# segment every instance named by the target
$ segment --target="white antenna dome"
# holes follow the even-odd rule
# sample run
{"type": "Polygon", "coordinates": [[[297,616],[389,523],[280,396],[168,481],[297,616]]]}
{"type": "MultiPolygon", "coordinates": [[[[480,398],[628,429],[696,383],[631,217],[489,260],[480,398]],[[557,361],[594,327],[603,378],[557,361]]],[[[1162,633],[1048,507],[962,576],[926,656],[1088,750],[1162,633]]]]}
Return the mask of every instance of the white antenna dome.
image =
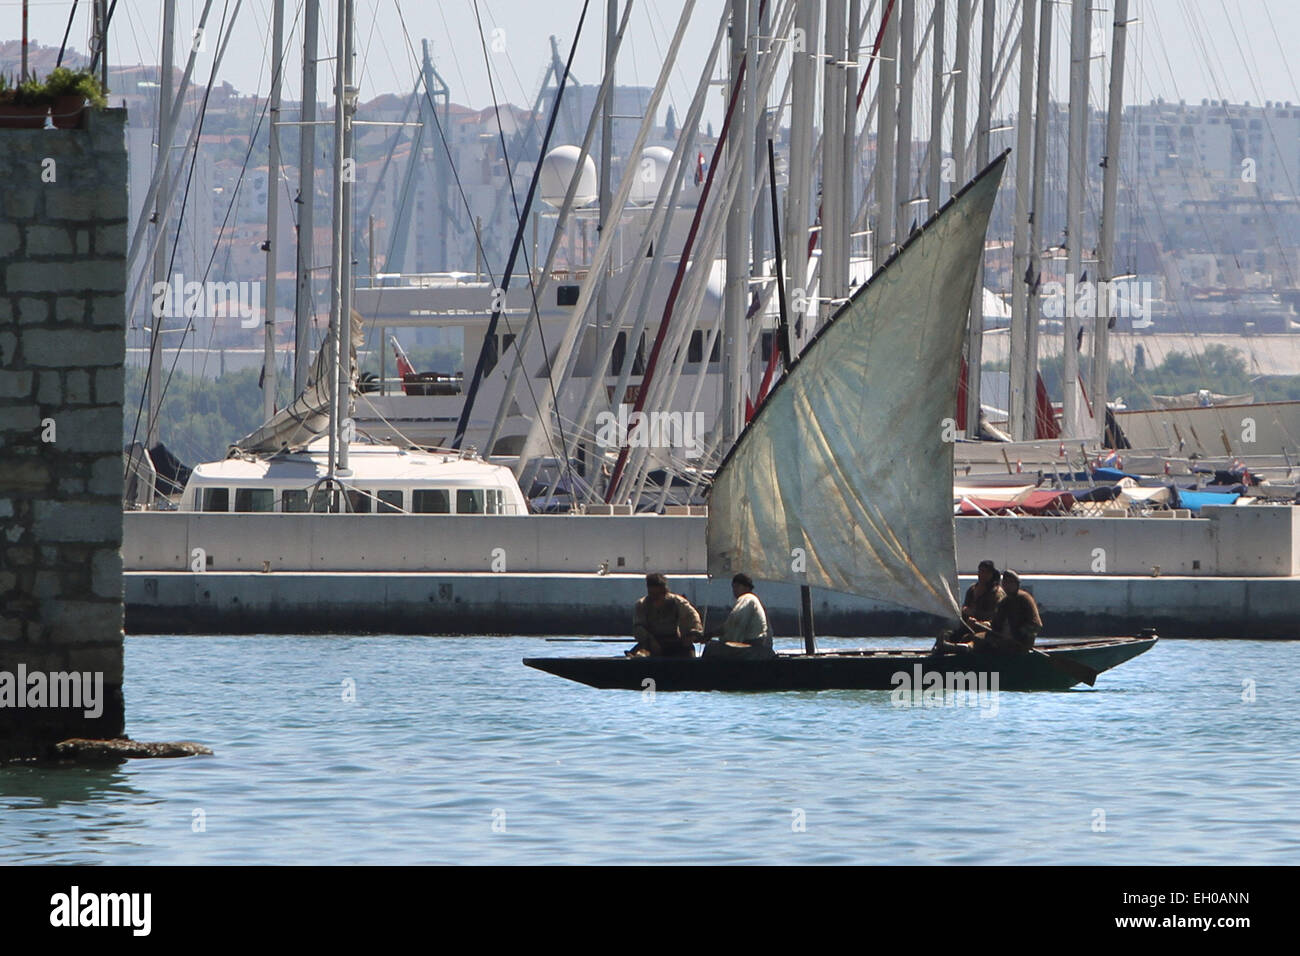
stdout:
{"type": "Polygon", "coordinates": [[[672,151],[662,146],[653,146],[643,149],[640,155],[630,195],[631,202],[641,204],[653,203],[657,197],[672,158],[672,151]]]}
{"type": "Polygon", "coordinates": [[[574,200],[577,206],[587,205],[598,197],[598,177],[594,160],[588,154],[579,167],[580,147],[564,144],[549,151],[544,158],[539,183],[541,199],[556,209],[562,205],[571,182],[576,175],[578,179],[574,200]]]}

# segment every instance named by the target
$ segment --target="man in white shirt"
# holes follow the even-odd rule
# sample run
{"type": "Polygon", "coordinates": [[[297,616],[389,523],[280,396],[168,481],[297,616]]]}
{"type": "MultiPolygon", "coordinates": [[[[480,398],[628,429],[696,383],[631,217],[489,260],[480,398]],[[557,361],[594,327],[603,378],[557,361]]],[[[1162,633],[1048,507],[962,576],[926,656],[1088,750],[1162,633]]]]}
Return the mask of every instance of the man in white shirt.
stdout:
{"type": "Polygon", "coordinates": [[[763,606],[754,592],[752,579],[746,574],[738,573],[733,577],[732,588],[735,603],[715,638],[704,645],[703,656],[712,657],[765,658],[774,656],[771,634],[763,606]]]}

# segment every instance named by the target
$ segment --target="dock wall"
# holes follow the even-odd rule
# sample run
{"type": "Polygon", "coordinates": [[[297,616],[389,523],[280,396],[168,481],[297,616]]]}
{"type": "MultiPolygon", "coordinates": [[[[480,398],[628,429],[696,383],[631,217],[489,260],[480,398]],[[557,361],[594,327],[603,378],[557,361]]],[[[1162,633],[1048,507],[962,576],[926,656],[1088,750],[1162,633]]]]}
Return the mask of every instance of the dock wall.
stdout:
{"type": "MultiPolygon", "coordinates": [[[[423,634],[628,635],[633,604],[644,592],[643,578],[638,574],[416,573],[356,574],[346,573],[134,572],[127,574],[127,630],[132,633],[205,634],[354,634],[377,633],[423,634]]],[[[1300,639],[1300,578],[1234,578],[1083,576],[1031,577],[1026,583],[1042,607],[1046,636],[1135,633],[1141,627],[1154,627],[1164,637],[1300,639]]],[[[942,623],[938,619],[868,599],[814,589],[815,622],[819,635],[853,637],[935,634],[942,623]]],[[[728,582],[699,575],[671,575],[672,588],[692,600],[712,624],[720,622],[731,602],[728,582]]],[[[776,636],[797,635],[798,589],[792,585],[759,584],[776,636]]]]}
{"type": "MultiPolygon", "coordinates": [[[[702,573],[707,569],[704,516],[504,516],[237,514],[136,512],[126,514],[124,560],[128,571],[182,571],[201,566],[208,571],[339,572],[469,572],[548,573],[629,572],[702,573]]],[[[1121,576],[1162,574],[1201,577],[1282,577],[1300,574],[1300,508],[1262,507],[1205,507],[1205,518],[957,518],[958,569],[972,574],[982,557],[1027,573],[1121,576]]]]}

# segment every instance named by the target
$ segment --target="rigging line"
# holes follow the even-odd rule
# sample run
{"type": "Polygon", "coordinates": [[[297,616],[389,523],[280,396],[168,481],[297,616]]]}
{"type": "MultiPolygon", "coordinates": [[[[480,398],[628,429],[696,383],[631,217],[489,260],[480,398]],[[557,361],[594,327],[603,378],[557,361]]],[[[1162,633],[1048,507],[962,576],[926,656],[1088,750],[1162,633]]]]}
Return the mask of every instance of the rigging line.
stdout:
{"type": "MultiPolygon", "coordinates": [[[[523,101],[527,102],[529,98],[529,90],[524,86],[511,56],[506,51],[505,58],[514,77],[520,95],[523,101]]],[[[488,17],[493,26],[494,38],[496,30],[501,30],[501,38],[504,43],[506,37],[504,28],[500,26],[487,0],[482,0],[483,6],[487,11],[488,17]]],[[[474,0],[475,12],[476,19],[478,19],[478,0],[474,0]]],[[[479,25],[480,38],[482,38],[482,26],[480,20],[479,25]]]]}
{"type": "Polygon", "coordinates": [[[59,50],[58,56],[56,60],[56,70],[61,66],[66,50],[68,40],[79,4],[79,0],[73,0],[72,6],[59,50]]]}
{"type": "MultiPolygon", "coordinates": [[[[295,229],[298,224],[298,215],[297,204],[293,200],[293,192],[290,187],[288,177],[284,174],[285,165],[282,161],[279,180],[276,187],[283,183],[284,191],[284,204],[295,229]]],[[[284,40],[286,49],[291,49],[296,45],[295,40],[299,19],[302,12],[304,0],[299,0],[293,18],[289,25],[284,40]]],[[[281,51],[281,69],[284,70],[284,60],[283,51],[281,51]]],[[[281,76],[282,88],[284,76],[281,76]]]]}
{"type": "MultiPolygon", "coordinates": [[[[460,90],[467,95],[469,85],[466,79],[457,54],[455,43],[448,43],[453,63],[460,82],[460,90]]],[[[444,26],[444,35],[450,37],[452,32],[446,18],[446,4],[438,3],[436,5],[444,26]]]]}
{"type": "MultiPolygon", "coordinates": [[[[186,182],[186,189],[178,217],[177,238],[172,248],[168,270],[170,276],[178,246],[180,224],[183,219],[186,206],[185,202],[192,180],[208,99],[215,81],[216,72],[222,58],[220,52],[214,59],[198,115],[198,134],[195,138],[195,148],[191,158],[189,172],[186,182]]],[[[130,445],[134,445],[138,435],[138,431],[147,395],[147,389],[142,388],[133,426],[130,445]]],[[[180,356],[180,349],[188,332],[188,327],[193,323],[187,323],[187,329],[182,334],[181,345],[177,347],[177,352],[170,371],[159,396],[160,409],[169,384],[180,356]]],[[[236,9],[226,29],[226,38],[222,45],[222,53],[233,28],[235,18],[243,0],[236,0],[236,9]]],[[[149,361],[146,367],[146,378],[157,357],[156,353],[161,353],[161,348],[157,350],[151,349],[149,361]]],[[[161,316],[153,315],[155,334],[161,335],[161,316]]],[[[226,0],[221,17],[224,25],[226,13],[229,9],[229,0],[226,0]]]]}
{"type": "MultiPolygon", "coordinates": [[[[231,214],[238,200],[257,133],[265,119],[269,104],[269,98],[263,106],[262,112],[249,136],[249,144],[242,167],[225,214],[217,239],[203,273],[202,283],[206,283],[219,252],[223,236],[231,214]]],[[[160,403],[167,393],[179,362],[184,343],[190,332],[195,330],[194,316],[190,316],[184,329],[160,396],[160,403]]],[[[187,178],[185,195],[182,200],[181,219],[186,207],[185,201],[192,183],[197,157],[197,144],[201,139],[196,139],[195,152],[191,155],[190,168],[187,178]]],[[[206,378],[206,369],[217,325],[213,322],[209,330],[209,338],[198,377],[206,378]]],[[[199,113],[200,138],[203,123],[206,117],[207,102],[215,76],[215,69],[221,58],[220,53],[214,63],[214,75],[210,80],[199,113]]],[[[222,45],[222,54],[229,41],[239,9],[238,3],[222,45]]],[[[169,273],[174,263],[177,247],[173,245],[169,273]]],[[[229,264],[231,250],[226,248],[226,263],[229,264]]]]}
{"type": "MultiPolygon", "coordinates": [[[[1193,333],[1188,324],[1190,320],[1191,296],[1186,283],[1180,281],[1179,286],[1187,302],[1188,312],[1179,314],[1182,327],[1182,334],[1187,342],[1188,354],[1195,360],[1202,376],[1209,377],[1209,371],[1202,360],[1196,341],[1199,337],[1199,333],[1193,333]]],[[[1214,255],[1220,255],[1215,248],[1215,242],[1199,205],[1194,204],[1192,208],[1197,223],[1206,240],[1206,249],[1214,255]]],[[[1168,72],[1170,85],[1174,88],[1174,96],[1180,95],[1167,48],[1164,43],[1162,31],[1156,25],[1156,33],[1168,72]]],[[[1193,193],[1190,181],[1180,153],[1175,167],[1183,181],[1184,188],[1189,198],[1193,193]]],[[[1226,254],[1231,260],[1239,271],[1244,272],[1241,261],[1234,250],[1226,254]]],[[[1163,210],[1155,202],[1154,193],[1148,185],[1148,190],[1152,192],[1152,205],[1164,226],[1163,210]]],[[[1188,20],[1189,30],[1196,34],[1196,25],[1188,20]]],[[[1208,62],[1209,54],[1202,44],[1203,59],[1208,62]]],[[[1222,98],[1222,91],[1216,81],[1212,83],[1222,98]]],[[[1167,227],[1160,247],[1164,248],[1163,239],[1168,237],[1169,233],[1167,227]]],[[[1225,101],[1224,116],[1229,119],[1225,101]]],[[[1184,8],[1185,16],[1188,11],[1184,8]]]]}
{"type": "MultiPolygon", "coordinates": [[[[197,161],[198,147],[201,142],[201,132],[206,116],[207,93],[199,112],[199,135],[196,139],[194,151],[191,155],[190,166],[181,203],[181,209],[177,225],[177,237],[174,243],[169,263],[169,276],[172,272],[179,244],[180,229],[184,215],[197,161]]],[[[241,172],[231,199],[227,214],[228,219],[230,209],[237,202],[257,131],[261,126],[260,118],[249,136],[249,148],[246,153],[241,172]]],[[[194,328],[192,320],[182,334],[181,343],[178,347],[162,391],[159,403],[166,394],[172,378],[180,359],[180,351],[188,334],[194,328]]],[[[208,341],[203,354],[203,359],[199,371],[199,378],[206,378],[206,370],[216,329],[215,321],[210,324],[208,341]]],[[[226,220],[223,220],[223,225],[204,271],[202,282],[206,282],[219,250],[226,220]]],[[[230,248],[226,249],[226,265],[230,260],[230,248]]],[[[263,107],[263,119],[269,105],[269,100],[263,107]]],[[[266,46],[264,42],[263,65],[266,59],[266,46]]],[[[233,30],[234,20],[232,15],[230,30],[233,30]]],[[[235,16],[239,13],[236,7],[235,16]]],[[[210,93],[211,81],[208,92],[210,93]]]]}
{"type": "MultiPolygon", "coordinates": [[[[103,34],[106,38],[110,27],[117,5],[117,0],[112,0],[104,19],[103,28],[103,34]]],[[[89,70],[92,74],[97,72],[99,61],[103,48],[103,44],[99,44],[92,55],[89,70]]]]}
{"type": "MultiPolygon", "coordinates": [[[[412,63],[419,64],[415,87],[417,91],[423,88],[423,96],[427,100],[437,133],[464,210],[469,230],[473,235],[476,248],[490,282],[495,287],[491,262],[482,240],[482,236],[463,184],[431,91],[428,87],[421,60],[416,54],[401,8],[399,0],[394,0],[394,6],[397,12],[412,63]]],[[[376,306],[382,304],[384,292],[381,287],[376,306]]],[[[459,62],[457,58],[457,68],[459,73],[459,62]]]]}
{"type": "MultiPolygon", "coordinates": [[[[477,248],[484,264],[490,281],[492,278],[492,271],[487,252],[483,245],[481,234],[475,223],[473,211],[470,205],[464,189],[446,136],[432,99],[432,93],[424,82],[423,70],[420,70],[420,85],[424,86],[424,95],[429,101],[437,130],[468,219],[469,224],[474,236],[477,248]]],[[[394,0],[412,62],[416,61],[415,51],[399,3],[394,0]]],[[[535,406],[540,408],[530,375],[525,374],[525,382],[535,406]]],[[[546,350],[539,314],[538,327],[545,359],[549,364],[549,356],[546,350]]]]}
{"type": "MultiPolygon", "coordinates": [[[[642,412],[665,339],[674,306],[682,284],[690,255],[722,155],[733,116],[743,88],[748,61],[748,52],[740,58],[735,77],[730,80],[731,91],[721,130],[715,143],[704,186],[701,193],[665,305],[663,317],[660,322],[642,378],[642,382],[633,411],[642,412]]],[[[620,448],[615,466],[606,489],[605,503],[612,503],[618,492],[618,487],[628,460],[629,446],[624,443],[620,448]]]]}
{"type": "MultiPolygon", "coordinates": [[[[495,310],[484,337],[469,391],[466,396],[453,444],[458,448],[468,426],[474,400],[485,370],[489,341],[495,342],[495,323],[498,317],[505,314],[503,300],[501,310],[495,310]]],[[[559,115],[563,94],[588,10],[589,0],[584,1],[563,75],[558,78],[556,93],[539,150],[544,154],[548,145],[559,115]]],[[[475,0],[475,16],[486,66],[504,162],[508,172],[510,168],[509,158],[491,71],[477,0],[475,0]]],[[[508,289],[515,256],[522,246],[526,221],[519,207],[511,176],[510,193],[516,216],[517,228],[509,259],[503,271],[501,288],[503,292],[508,289]]],[[[541,329],[541,312],[536,296],[536,289],[526,247],[523,249],[533,307],[538,316],[538,328],[541,329]]],[[[531,178],[524,208],[531,209],[543,165],[540,156],[531,178]]],[[[553,377],[550,373],[548,357],[548,380],[550,384],[552,403],[558,403],[553,377]]],[[[561,448],[568,448],[558,414],[561,448]]],[[[571,465],[567,455],[563,455],[564,460],[572,481],[571,465]]],[[[554,455],[554,445],[550,440],[549,429],[545,429],[549,446],[554,455]]],[[[506,320],[507,330],[514,334],[507,315],[506,320]]],[[[542,338],[543,355],[547,356],[544,338],[542,338]]],[[[537,413],[541,414],[540,403],[536,403],[537,413]]]]}
{"type": "MultiPolygon", "coordinates": [[[[256,140],[268,113],[270,99],[269,94],[259,117],[255,112],[250,117],[250,128],[248,134],[249,147],[242,165],[236,191],[232,198],[232,202],[238,202],[238,187],[242,185],[256,140]]],[[[260,79],[267,71],[266,66],[270,44],[270,29],[263,31],[263,47],[262,60],[256,75],[260,78],[253,94],[254,104],[260,96],[260,79]]],[[[209,337],[200,369],[202,375],[206,376],[206,368],[211,355],[211,345],[215,339],[216,323],[212,322],[209,327],[209,337]]],[[[218,242],[214,244],[213,251],[204,274],[205,282],[215,260],[221,240],[218,236],[218,242]]],[[[232,250],[227,246],[224,265],[229,270],[232,250]]],[[[197,161],[198,143],[202,140],[196,140],[192,163],[197,161]]],[[[268,193],[272,186],[268,178],[268,193]]]]}
{"type": "MultiPolygon", "coordinates": [[[[438,111],[433,102],[433,96],[425,82],[424,72],[421,68],[417,87],[424,86],[424,97],[429,100],[430,111],[433,115],[434,124],[438,131],[438,138],[442,140],[442,147],[447,157],[447,164],[456,183],[456,189],[465,208],[465,213],[474,236],[474,240],[486,269],[487,277],[497,287],[497,282],[493,281],[493,270],[482,241],[482,236],[474,220],[474,214],[460,179],[460,172],[456,168],[455,157],[451,155],[451,148],[438,116],[438,111]]],[[[411,42],[411,33],[407,30],[406,19],[402,15],[402,7],[394,0],[394,4],[398,13],[398,19],[402,24],[402,33],[406,35],[407,47],[411,53],[412,62],[416,61],[415,48],[411,42]]],[[[533,399],[534,406],[538,405],[537,396],[533,391],[533,384],[529,377],[527,382],[529,394],[533,399]]],[[[506,319],[506,328],[511,329],[510,320],[506,319]]],[[[529,269],[529,282],[532,282],[532,269],[529,269]]],[[[545,335],[542,339],[543,352],[545,350],[545,335]]],[[[507,174],[511,172],[507,157],[507,174]]],[[[456,69],[460,70],[459,59],[456,63],[456,69]]],[[[498,129],[500,129],[500,119],[498,113],[498,129]]],[[[536,306],[536,297],[534,297],[534,306],[536,306]]],[[[541,330],[540,323],[537,330],[541,330]]],[[[490,449],[485,450],[490,454],[490,449]]],[[[383,294],[381,289],[381,301],[383,294]]]]}
{"type": "MultiPolygon", "coordinates": [[[[1224,10],[1225,17],[1228,21],[1229,29],[1255,93],[1264,103],[1263,96],[1235,28],[1227,14],[1226,4],[1224,10]]],[[[1281,236],[1268,210],[1268,203],[1273,200],[1264,198],[1262,186],[1256,178],[1255,190],[1260,200],[1265,219],[1269,221],[1274,233],[1274,239],[1281,243],[1281,236]]],[[[1266,107],[1261,107],[1263,126],[1268,132],[1276,155],[1280,158],[1283,155],[1266,107]]],[[[1296,189],[1287,164],[1283,161],[1279,165],[1290,194],[1296,196],[1296,189]]],[[[1296,283],[1287,257],[1279,257],[1290,284],[1294,289],[1296,283]]]]}
{"type": "MultiPolygon", "coordinates": [[[[487,252],[483,245],[481,234],[474,222],[474,214],[455,164],[455,160],[432,97],[432,93],[424,82],[423,72],[421,69],[419,83],[424,89],[424,97],[428,100],[450,169],[475,238],[475,243],[490,281],[493,277],[493,272],[487,252]]],[[[415,52],[408,29],[401,10],[400,0],[393,0],[413,64],[420,62],[415,52]]]]}
{"type": "Polygon", "coordinates": [[[1268,0],[1261,0],[1265,15],[1269,23],[1269,28],[1278,46],[1278,50],[1294,91],[1300,98],[1300,88],[1292,71],[1281,42],[1281,38],[1272,17],[1268,0]]]}

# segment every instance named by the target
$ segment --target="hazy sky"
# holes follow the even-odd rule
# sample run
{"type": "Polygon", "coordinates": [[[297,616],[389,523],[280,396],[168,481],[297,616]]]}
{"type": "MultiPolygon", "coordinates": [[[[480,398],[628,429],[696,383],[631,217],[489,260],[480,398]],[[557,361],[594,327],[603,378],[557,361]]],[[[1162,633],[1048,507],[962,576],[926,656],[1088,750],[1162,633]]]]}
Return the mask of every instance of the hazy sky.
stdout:
{"type": "MultiPolygon", "coordinates": [[[[1300,7],[1291,0],[1130,0],[1130,42],[1125,100],[1225,98],[1232,101],[1300,100],[1300,63],[1289,63],[1286,49],[1300,33],[1300,7]]],[[[358,64],[363,100],[382,92],[407,92],[414,85],[421,38],[432,41],[435,64],[451,88],[454,101],[477,107],[491,105],[491,95],[473,0],[400,0],[381,0],[357,0],[358,64]]],[[[477,0],[498,97],[530,106],[550,58],[549,36],[556,35],[566,56],[582,7],[582,0],[477,0]]],[[[618,72],[620,82],[652,85],[685,0],[637,0],[618,72]]],[[[271,0],[244,0],[220,76],[245,93],[267,91],[271,0]]],[[[162,0],[119,0],[110,39],[110,61],[131,64],[156,62],[162,0]]],[[[672,102],[680,115],[686,109],[725,3],[721,0],[698,0],[662,111],[672,102]]],[[[602,71],[605,0],[592,0],[573,71],[582,82],[597,82],[602,71]]],[[[44,44],[59,44],[72,0],[31,0],[31,36],[44,44]]],[[[1104,48],[1094,52],[1093,103],[1103,105],[1113,0],[1094,0],[1096,39],[1104,48]]],[[[297,98],[301,40],[299,21],[302,0],[286,0],[286,19],[294,33],[286,76],[286,97],[297,98]]],[[[216,46],[214,35],[223,10],[232,12],[237,0],[213,0],[207,49],[198,58],[198,75],[206,78],[216,46]]],[[[178,60],[202,8],[203,0],[178,0],[178,60]]],[[[1063,69],[1068,38],[1069,3],[1056,3],[1054,63],[1063,69]]],[[[19,36],[21,6],[18,0],[0,0],[1,37],[19,36]]],[[[330,55],[336,28],[334,3],[323,3],[323,55],[330,55]]],[[[90,2],[80,6],[69,43],[85,50],[90,2]]],[[[1005,21],[1018,22],[1019,3],[998,2],[999,36],[1005,21]]],[[[722,111],[721,92],[711,95],[706,119],[718,120],[722,111]]],[[[918,37],[929,15],[931,0],[917,0],[918,37]]],[[[321,99],[328,99],[332,63],[322,63],[321,99]]],[[[1013,107],[1015,68],[1001,105],[1013,107]]],[[[1067,88],[1062,72],[1053,87],[1062,98],[1067,88]]],[[[949,26],[949,59],[954,45],[949,26]]]]}

